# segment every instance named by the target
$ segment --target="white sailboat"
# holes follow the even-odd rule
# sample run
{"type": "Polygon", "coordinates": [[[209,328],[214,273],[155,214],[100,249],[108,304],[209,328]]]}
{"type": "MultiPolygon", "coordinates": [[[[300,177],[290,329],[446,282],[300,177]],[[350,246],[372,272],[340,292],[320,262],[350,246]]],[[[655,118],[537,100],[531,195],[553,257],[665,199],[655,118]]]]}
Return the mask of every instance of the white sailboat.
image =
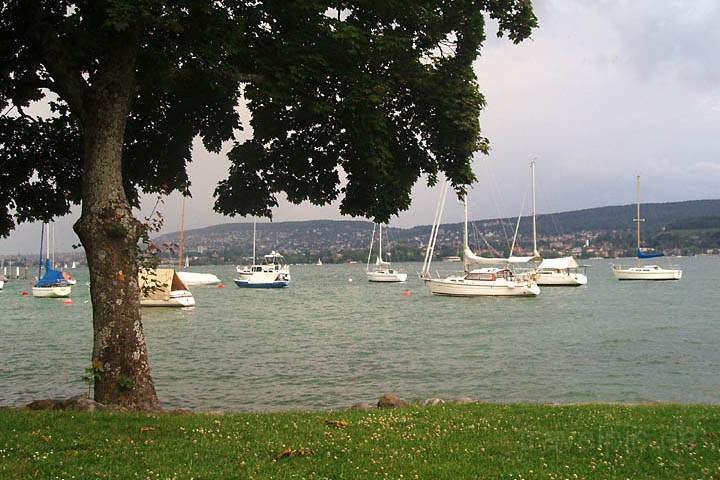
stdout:
{"type": "Polygon", "coordinates": [[[534,279],[539,286],[579,286],[587,284],[587,277],[585,273],[579,271],[580,267],[572,256],[549,259],[543,259],[540,255],[537,248],[536,198],[535,165],[535,160],[532,160],[530,165],[531,169],[532,195],[533,242],[533,248],[534,256],[542,260],[534,272],[534,279]]]}
{"type": "Polygon", "coordinates": [[[540,289],[531,278],[517,278],[510,269],[505,267],[493,267],[469,268],[474,265],[507,264],[509,259],[499,258],[486,258],[475,255],[468,246],[468,227],[467,196],[463,198],[464,207],[463,256],[465,270],[462,274],[449,276],[444,278],[432,278],[429,272],[447,191],[447,181],[441,189],[441,198],[436,213],[421,275],[422,279],[433,295],[464,297],[491,296],[516,296],[533,297],[540,294],[540,289]]]}
{"type": "Polygon", "coordinates": [[[317,266],[322,266],[323,264],[322,260],[319,257],[316,263],[317,266]]]}
{"type": "Polygon", "coordinates": [[[3,274],[0,274],[0,289],[1,291],[4,287],[4,284],[7,279],[6,278],[3,274]]]}
{"type": "Polygon", "coordinates": [[[256,264],[256,223],[254,220],[253,225],[253,260],[252,265],[242,266],[237,266],[236,269],[238,276],[234,281],[237,286],[241,288],[258,288],[263,289],[288,287],[291,279],[289,267],[280,253],[273,251],[269,254],[263,256],[263,264],[256,264]]]}
{"type": "Polygon", "coordinates": [[[374,268],[370,270],[370,264],[372,256],[373,245],[375,234],[375,226],[374,224],[366,268],[366,275],[369,282],[388,283],[401,283],[407,281],[407,274],[399,271],[391,267],[390,262],[385,261],[382,256],[383,233],[383,224],[379,224],[378,253],[374,268]]]}
{"type": "Polygon", "coordinates": [[[182,205],[179,246],[178,267],[176,274],[186,286],[211,285],[221,283],[220,279],[214,274],[208,273],[190,272],[186,270],[189,266],[189,257],[186,256],[184,266],[183,265],[184,237],[184,225],[185,199],[183,196],[182,205]]]}
{"type": "Polygon", "coordinates": [[[191,307],[195,306],[195,300],[188,288],[173,269],[144,269],[139,272],[140,298],[140,303],[142,307],[172,307],[176,308],[191,307]]]}
{"type": "Polygon", "coordinates": [[[60,298],[69,297],[71,293],[71,286],[64,277],[63,273],[53,268],[50,252],[50,229],[49,224],[43,224],[41,234],[40,263],[38,273],[38,280],[32,288],[32,295],[37,298],[60,298]],[[44,268],[44,274],[42,271],[42,265],[43,241],[45,237],[46,227],[48,232],[46,246],[44,268]]]}
{"type": "Polygon", "coordinates": [[[619,280],[680,280],[682,277],[682,269],[663,268],[658,265],[642,265],[640,260],[659,257],[664,255],[661,253],[649,253],[643,252],[641,248],[640,231],[640,223],[644,221],[640,215],[640,176],[636,176],[637,188],[637,208],[635,221],[636,225],[637,255],[637,259],[635,267],[624,267],[620,265],[612,265],[613,275],[619,280]]]}

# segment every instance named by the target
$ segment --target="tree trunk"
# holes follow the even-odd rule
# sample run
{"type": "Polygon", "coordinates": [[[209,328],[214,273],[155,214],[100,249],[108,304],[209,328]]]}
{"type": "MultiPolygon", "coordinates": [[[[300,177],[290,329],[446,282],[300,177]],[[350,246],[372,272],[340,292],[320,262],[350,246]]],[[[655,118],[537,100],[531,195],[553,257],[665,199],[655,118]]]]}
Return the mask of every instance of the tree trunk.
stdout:
{"type": "Polygon", "coordinates": [[[90,273],[94,339],[93,350],[94,386],[95,400],[104,404],[118,405],[134,410],[149,410],[159,408],[149,364],[140,312],[137,247],[142,225],[134,218],[123,187],[122,168],[122,151],[125,128],[132,98],[132,77],[123,81],[121,76],[112,87],[93,93],[86,105],[83,121],[83,193],[82,214],[74,227],[85,249],[90,273]]]}

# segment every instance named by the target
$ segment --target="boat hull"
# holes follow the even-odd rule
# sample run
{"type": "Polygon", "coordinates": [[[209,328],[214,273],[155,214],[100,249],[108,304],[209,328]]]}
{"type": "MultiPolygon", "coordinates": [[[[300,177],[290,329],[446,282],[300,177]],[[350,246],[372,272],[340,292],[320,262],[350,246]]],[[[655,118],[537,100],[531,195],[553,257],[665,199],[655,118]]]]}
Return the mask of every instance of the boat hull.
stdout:
{"type": "Polygon", "coordinates": [[[1,291],[4,287],[4,281],[2,280],[0,280],[0,289],[1,291]]]}
{"type": "Polygon", "coordinates": [[[182,280],[185,285],[190,286],[207,285],[211,285],[221,283],[220,279],[216,275],[207,273],[188,272],[184,271],[178,271],[177,273],[178,277],[182,280]]]}
{"type": "Polygon", "coordinates": [[[176,308],[195,307],[195,301],[191,292],[187,290],[175,290],[170,292],[170,299],[141,299],[141,307],[167,307],[176,308]]]}
{"type": "Polygon", "coordinates": [[[536,284],[539,286],[582,286],[588,283],[587,277],[583,274],[577,273],[560,273],[554,272],[551,274],[546,274],[538,272],[536,276],[536,284]]]}
{"type": "Polygon", "coordinates": [[[670,280],[680,280],[682,277],[682,270],[676,269],[649,268],[639,267],[626,268],[628,269],[618,268],[613,268],[613,275],[619,280],[651,280],[655,281],[670,280]]]}
{"type": "Polygon", "coordinates": [[[253,282],[248,280],[240,279],[235,279],[234,281],[236,285],[240,288],[270,289],[277,288],[283,288],[289,286],[289,281],[282,281],[260,282],[253,282]]]}
{"type": "Polygon", "coordinates": [[[369,282],[386,283],[402,283],[406,282],[407,278],[407,273],[396,273],[374,272],[367,272],[367,278],[369,282]]]}
{"type": "Polygon", "coordinates": [[[523,282],[508,282],[505,284],[491,284],[491,282],[462,282],[458,280],[438,279],[426,279],[425,283],[433,295],[443,296],[464,297],[497,296],[509,296],[534,297],[540,294],[540,289],[536,284],[523,282]]]}
{"type": "Polygon", "coordinates": [[[54,286],[52,287],[32,287],[32,296],[39,298],[60,298],[69,297],[71,293],[71,286],[54,286]]]}

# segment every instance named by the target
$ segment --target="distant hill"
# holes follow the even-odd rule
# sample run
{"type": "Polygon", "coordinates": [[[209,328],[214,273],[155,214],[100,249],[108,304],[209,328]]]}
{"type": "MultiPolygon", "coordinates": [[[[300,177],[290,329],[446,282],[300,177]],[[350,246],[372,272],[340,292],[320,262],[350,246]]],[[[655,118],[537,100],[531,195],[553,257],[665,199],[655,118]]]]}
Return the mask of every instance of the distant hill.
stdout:
{"type": "MultiPolygon", "coordinates": [[[[261,223],[257,224],[258,252],[279,249],[301,261],[300,257],[309,260],[315,256],[327,256],[329,251],[340,259],[340,252],[367,250],[372,224],[366,221],[350,220],[312,220],[287,222],[261,223]]],[[[630,233],[634,230],[635,204],[616,206],[610,206],[538,215],[537,222],[541,240],[549,244],[550,239],[565,239],[567,251],[583,238],[595,238],[600,234],[622,238],[620,248],[631,248],[630,233]],[[575,237],[576,243],[568,243],[567,237],[575,237]]],[[[645,221],[642,226],[645,238],[649,239],[654,233],[681,228],[720,228],[720,200],[699,200],[693,201],[643,204],[641,213],[645,221]]],[[[251,251],[252,222],[217,225],[185,231],[185,242],[189,250],[202,254],[210,252],[230,258],[245,256],[251,251]]],[[[472,234],[479,248],[484,247],[478,236],[484,237],[485,244],[501,250],[507,245],[507,237],[512,235],[517,218],[473,220],[472,234]]],[[[389,239],[395,248],[412,250],[413,254],[397,253],[398,258],[415,258],[417,251],[425,245],[431,226],[422,225],[406,229],[394,227],[387,229],[389,239]]],[[[462,237],[462,223],[442,224],[437,248],[456,253],[462,237]]],[[[531,221],[523,220],[520,230],[519,244],[527,246],[531,232],[531,221]]],[[[160,236],[155,241],[171,243],[178,242],[178,231],[160,236]]]]}

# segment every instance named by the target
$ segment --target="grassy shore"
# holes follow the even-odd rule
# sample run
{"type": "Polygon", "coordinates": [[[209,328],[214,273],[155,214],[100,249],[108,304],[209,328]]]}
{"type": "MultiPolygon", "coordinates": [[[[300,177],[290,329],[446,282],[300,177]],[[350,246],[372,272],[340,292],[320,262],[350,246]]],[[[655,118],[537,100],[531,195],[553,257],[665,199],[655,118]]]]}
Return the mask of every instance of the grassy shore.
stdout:
{"type": "Polygon", "coordinates": [[[652,405],[640,406],[591,405],[583,406],[502,405],[484,404],[423,407],[395,410],[254,414],[199,415],[48,412],[0,410],[0,479],[64,479],[109,478],[188,479],[249,478],[368,479],[372,478],[415,479],[572,479],[581,478],[678,479],[720,478],[720,408],[711,406],[652,405]]]}

